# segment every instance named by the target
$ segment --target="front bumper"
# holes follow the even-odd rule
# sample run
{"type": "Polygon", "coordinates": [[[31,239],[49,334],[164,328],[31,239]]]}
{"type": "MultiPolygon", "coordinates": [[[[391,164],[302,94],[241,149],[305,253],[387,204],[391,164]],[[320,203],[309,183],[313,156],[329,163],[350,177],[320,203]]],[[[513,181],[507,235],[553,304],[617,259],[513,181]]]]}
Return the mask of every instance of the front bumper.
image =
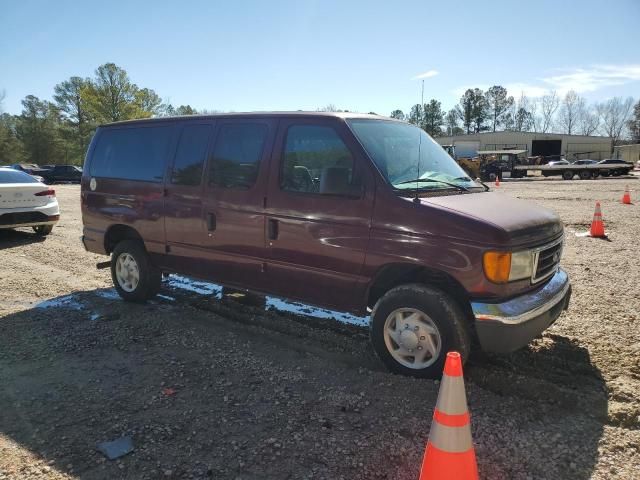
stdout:
{"type": "Polygon", "coordinates": [[[481,346],[484,351],[496,353],[508,353],[523,347],[553,323],[568,306],[571,293],[571,285],[567,274],[561,268],[556,273],[544,286],[539,289],[499,304],[472,302],[471,306],[475,317],[475,327],[481,346]]]}

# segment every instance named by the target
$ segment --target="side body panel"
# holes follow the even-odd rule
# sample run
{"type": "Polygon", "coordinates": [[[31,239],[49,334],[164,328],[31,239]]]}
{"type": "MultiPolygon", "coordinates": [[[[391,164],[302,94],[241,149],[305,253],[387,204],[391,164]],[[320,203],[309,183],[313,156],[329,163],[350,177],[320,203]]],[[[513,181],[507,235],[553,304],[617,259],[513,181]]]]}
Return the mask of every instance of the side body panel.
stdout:
{"type": "Polygon", "coordinates": [[[206,245],[207,241],[203,203],[204,187],[204,173],[207,156],[212,144],[215,122],[211,121],[189,121],[177,126],[176,136],[178,140],[174,144],[170,161],[165,176],[165,201],[164,208],[166,240],[168,254],[164,260],[164,266],[174,271],[186,274],[202,274],[201,261],[202,250],[206,245]],[[176,184],[172,182],[172,174],[178,148],[185,126],[194,127],[201,127],[208,130],[208,141],[204,151],[203,164],[200,175],[200,184],[193,185],[176,184]]]}
{"type": "MultiPolygon", "coordinates": [[[[119,178],[91,177],[92,156],[100,139],[102,129],[99,129],[91,143],[87,155],[81,183],[81,194],[84,242],[87,249],[97,253],[105,253],[105,235],[108,229],[114,225],[126,225],[136,230],[143,239],[146,248],[159,262],[165,251],[164,207],[164,179],[160,178],[150,181],[130,180],[119,178]]],[[[163,126],[172,127],[168,144],[172,146],[175,141],[175,124],[167,122],[163,126]]],[[[168,147],[162,159],[165,170],[172,149],[168,147]]],[[[128,126],[122,128],[133,128],[128,126]]]]}
{"type": "Polygon", "coordinates": [[[264,271],[264,263],[266,259],[264,207],[269,169],[269,160],[278,123],[276,119],[247,117],[242,119],[221,119],[216,124],[216,143],[222,128],[246,123],[264,125],[267,132],[259,162],[257,178],[252,186],[246,189],[238,188],[222,188],[207,181],[212,165],[210,160],[205,177],[203,200],[204,227],[207,234],[204,238],[201,258],[207,261],[202,264],[207,269],[202,275],[229,285],[266,292],[270,290],[264,271]]]}

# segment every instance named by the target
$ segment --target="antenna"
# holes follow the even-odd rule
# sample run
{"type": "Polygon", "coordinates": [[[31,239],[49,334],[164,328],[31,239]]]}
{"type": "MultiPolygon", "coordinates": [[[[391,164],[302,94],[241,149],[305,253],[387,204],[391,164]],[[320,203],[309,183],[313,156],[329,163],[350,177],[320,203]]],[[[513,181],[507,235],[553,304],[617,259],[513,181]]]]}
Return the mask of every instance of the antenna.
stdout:
{"type": "MultiPolygon", "coordinates": [[[[417,163],[416,186],[415,192],[414,203],[420,203],[419,196],[419,182],[418,182],[420,174],[421,149],[421,143],[422,133],[420,130],[419,135],[418,156],[417,163]]],[[[420,109],[424,110],[424,78],[422,81],[421,94],[421,98],[420,109]]],[[[421,130],[420,124],[418,124],[418,128],[421,130]]],[[[419,123],[421,115],[418,119],[419,123]]]]}

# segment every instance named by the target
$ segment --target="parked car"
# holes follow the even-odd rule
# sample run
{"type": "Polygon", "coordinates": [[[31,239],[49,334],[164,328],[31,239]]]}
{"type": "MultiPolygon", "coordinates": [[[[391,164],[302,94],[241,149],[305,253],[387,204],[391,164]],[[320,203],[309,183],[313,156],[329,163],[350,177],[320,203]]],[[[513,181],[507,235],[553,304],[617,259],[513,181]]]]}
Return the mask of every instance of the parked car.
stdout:
{"type": "Polygon", "coordinates": [[[599,162],[595,160],[586,159],[582,159],[574,162],[573,161],[573,165],[591,165],[596,164],[599,162]]]}
{"type": "Polygon", "coordinates": [[[35,179],[27,173],[10,168],[0,168],[0,229],[5,229],[23,227],[32,227],[37,234],[45,236],[51,232],[60,215],[58,203],[55,195],[55,191],[35,179]]]}
{"type": "Polygon", "coordinates": [[[82,175],[82,170],[80,167],[72,165],[54,165],[52,168],[45,170],[43,174],[46,183],[50,184],[62,182],[68,182],[79,183],[82,175]]]}
{"type": "Polygon", "coordinates": [[[40,175],[40,177],[43,172],[47,170],[36,164],[24,164],[18,163],[10,166],[11,168],[33,175],[40,175]]]}
{"type": "Polygon", "coordinates": [[[614,176],[625,175],[629,173],[633,168],[633,164],[620,159],[605,159],[598,162],[601,165],[610,165],[612,169],[608,170],[602,170],[601,173],[602,176],[614,176]]]}
{"type": "Polygon", "coordinates": [[[298,112],[294,113],[232,114],[139,120],[99,126],[89,148],[81,184],[83,243],[88,251],[111,256],[110,266],[114,286],[123,300],[140,302],[152,298],[159,290],[163,272],[175,272],[240,288],[361,315],[371,312],[371,340],[380,359],[394,372],[422,377],[440,378],[447,351],[456,350],[467,358],[474,338],[485,351],[510,352],[523,346],[554,322],[568,305],[571,282],[559,266],[563,243],[563,225],[556,214],[535,204],[497,194],[471,179],[434,140],[414,125],[373,115],[298,112]]]}

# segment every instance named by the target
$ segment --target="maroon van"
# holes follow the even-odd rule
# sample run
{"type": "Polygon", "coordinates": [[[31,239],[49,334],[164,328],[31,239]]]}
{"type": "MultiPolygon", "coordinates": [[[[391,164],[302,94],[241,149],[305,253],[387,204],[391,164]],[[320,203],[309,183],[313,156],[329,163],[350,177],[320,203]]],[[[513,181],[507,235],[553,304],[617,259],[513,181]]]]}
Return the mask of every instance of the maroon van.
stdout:
{"type": "Polygon", "coordinates": [[[556,320],[569,303],[570,287],[568,276],[559,266],[563,243],[563,227],[557,215],[539,206],[493,192],[467,176],[454,160],[422,130],[407,123],[373,115],[293,112],[228,114],[130,121],[100,126],[89,147],[82,178],[83,243],[88,251],[110,255],[112,278],[119,295],[127,301],[146,301],[159,291],[162,272],[175,272],[239,288],[360,315],[371,313],[371,339],[378,356],[392,371],[422,377],[439,377],[447,350],[459,350],[466,359],[473,343],[490,352],[509,352],[524,346],[556,320]]]}

